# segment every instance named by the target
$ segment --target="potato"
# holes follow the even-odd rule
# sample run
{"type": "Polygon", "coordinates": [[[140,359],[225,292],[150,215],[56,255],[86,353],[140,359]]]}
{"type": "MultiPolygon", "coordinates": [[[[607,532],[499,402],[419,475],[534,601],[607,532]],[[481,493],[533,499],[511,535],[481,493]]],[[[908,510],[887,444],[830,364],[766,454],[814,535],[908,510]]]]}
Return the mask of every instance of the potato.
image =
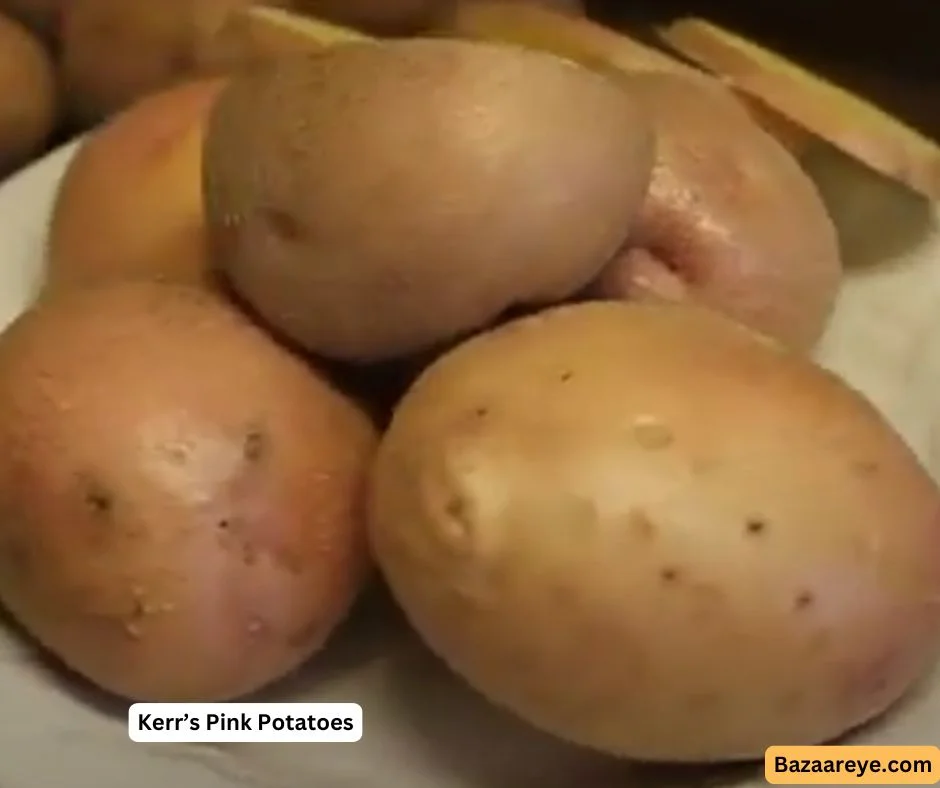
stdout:
{"type": "Polygon", "coordinates": [[[69,1],[74,2],[74,0],[0,0],[0,12],[17,20],[23,24],[46,41],[52,42],[56,39],[58,30],[58,22],[62,7],[69,1]]]}
{"type": "Polygon", "coordinates": [[[19,23],[0,15],[0,130],[0,178],[25,163],[43,147],[53,130],[57,116],[57,99],[54,68],[49,55],[38,39],[19,23]]]}
{"type": "Polygon", "coordinates": [[[202,49],[201,59],[208,70],[230,72],[257,69],[270,61],[290,56],[318,53],[330,47],[352,42],[364,42],[373,40],[370,36],[347,27],[278,8],[251,5],[233,12],[212,38],[202,49]]]}
{"type": "Polygon", "coordinates": [[[201,186],[201,156],[204,127],[211,106],[224,83],[220,80],[206,79],[186,83],[146,97],[89,135],[70,162],[58,190],[48,234],[46,290],[127,279],[150,279],[202,285],[212,283],[207,257],[201,186]]]}
{"type": "Polygon", "coordinates": [[[167,284],[127,283],[66,291],[35,306],[0,337],[0,510],[0,600],[36,639],[71,668],[113,694],[154,702],[223,700],[248,693],[287,673],[320,648],[355,599],[368,569],[361,498],[376,436],[369,420],[317,375],[210,292],[167,284]]]}
{"type": "Polygon", "coordinates": [[[455,12],[440,22],[440,32],[464,38],[512,44],[549,52],[599,70],[610,72],[662,71],[705,76],[701,69],[690,66],[670,55],[589,18],[565,10],[563,0],[465,0],[457,5],[455,12]]]}
{"type": "Polygon", "coordinates": [[[285,59],[275,67],[233,78],[211,112],[204,152],[204,189],[212,257],[235,290],[275,329],[308,350],[333,358],[364,363],[411,355],[497,319],[508,308],[562,300],[588,283],[625,241],[649,183],[654,142],[646,121],[627,94],[606,78],[555,57],[512,47],[465,41],[416,39],[375,43],[351,43],[308,58],[285,59]]]}
{"type": "Polygon", "coordinates": [[[818,190],[789,152],[755,123],[741,104],[724,87],[674,74],[646,73],[622,77],[623,84],[652,117],[657,133],[657,163],[647,198],[634,232],[622,254],[605,269],[596,289],[604,297],[651,296],[672,299],[692,299],[710,306],[797,349],[810,350],[822,335],[833,309],[842,274],[839,238],[818,190]]]}
{"type": "MultiPolygon", "coordinates": [[[[502,0],[510,4],[529,5],[533,5],[547,8],[567,15],[580,16],[585,13],[584,3],[579,0],[502,0]]],[[[470,3],[476,2],[476,0],[463,0],[463,2],[470,3]]]]}
{"type": "Polygon", "coordinates": [[[403,611],[433,650],[488,698],[560,737],[624,757],[688,762],[761,757],[767,745],[824,743],[887,709],[933,663],[940,648],[940,492],[908,448],[867,401],[830,374],[712,311],[687,305],[603,302],[558,307],[475,337],[436,361],[405,396],[378,451],[371,488],[370,532],[374,553],[403,611]]]}
{"type": "Polygon", "coordinates": [[[403,34],[416,33],[425,27],[445,9],[454,4],[457,0],[296,0],[295,7],[302,12],[378,34],[403,34]]]}
{"type": "MultiPolygon", "coordinates": [[[[95,123],[124,108],[145,94],[166,88],[177,82],[205,73],[200,54],[222,26],[230,13],[249,4],[253,0],[161,0],[157,2],[130,2],[126,0],[71,0],[62,9],[62,72],[71,113],[76,123],[86,125],[95,123]]],[[[269,0],[272,5],[290,5],[289,0],[269,0]]]]}

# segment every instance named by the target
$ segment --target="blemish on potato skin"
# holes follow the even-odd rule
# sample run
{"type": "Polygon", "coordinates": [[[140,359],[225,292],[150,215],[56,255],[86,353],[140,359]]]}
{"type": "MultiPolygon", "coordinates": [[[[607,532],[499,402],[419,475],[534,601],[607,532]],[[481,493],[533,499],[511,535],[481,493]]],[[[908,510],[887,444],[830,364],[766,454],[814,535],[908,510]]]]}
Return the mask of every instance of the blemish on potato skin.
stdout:
{"type": "Polygon", "coordinates": [[[862,477],[870,477],[876,475],[880,470],[878,462],[874,460],[860,460],[853,463],[852,468],[856,474],[862,477]]]}
{"type": "Polygon", "coordinates": [[[245,437],[243,448],[243,456],[246,461],[250,463],[255,464],[261,461],[267,452],[267,440],[263,431],[256,427],[249,430],[245,437]]]}
{"type": "Polygon", "coordinates": [[[445,504],[444,509],[445,516],[443,522],[446,526],[448,535],[452,543],[457,546],[464,546],[472,535],[473,525],[471,519],[468,502],[462,496],[452,495],[445,504]]]}
{"type": "Polygon", "coordinates": [[[559,381],[563,383],[569,382],[573,377],[573,372],[568,370],[563,372],[559,376],[559,381]]]}
{"type": "Polygon", "coordinates": [[[769,529],[769,524],[761,518],[749,518],[745,524],[745,531],[747,535],[757,537],[765,535],[769,529]]]}
{"type": "Polygon", "coordinates": [[[285,210],[274,208],[261,209],[260,215],[261,221],[268,226],[272,234],[277,238],[289,243],[299,243],[303,238],[305,234],[301,225],[297,218],[285,210]]]}
{"type": "Polygon", "coordinates": [[[175,443],[165,446],[163,452],[170,463],[176,466],[182,466],[186,464],[189,458],[189,452],[186,446],[180,443],[175,443]]]}
{"type": "Polygon", "coordinates": [[[474,413],[475,417],[481,419],[487,417],[489,414],[489,408],[485,407],[486,406],[482,406],[475,409],[474,413]]]}
{"type": "Polygon", "coordinates": [[[681,578],[681,574],[678,568],[670,566],[662,568],[660,572],[660,577],[663,583],[669,585],[677,584],[681,578]]]}
{"type": "Polygon", "coordinates": [[[258,556],[255,547],[250,543],[245,543],[242,547],[242,556],[243,564],[247,567],[254,566],[257,562],[258,556]]]}
{"type": "Polygon", "coordinates": [[[129,613],[122,619],[121,623],[123,631],[126,637],[133,640],[139,640],[143,633],[143,621],[154,612],[151,606],[146,603],[144,589],[138,586],[134,586],[131,590],[131,595],[132,599],[129,613]]]}
{"type": "Polygon", "coordinates": [[[652,451],[665,449],[672,445],[674,438],[672,430],[658,418],[644,415],[634,419],[631,429],[637,444],[642,448],[652,451]]]}
{"type": "Polygon", "coordinates": [[[654,541],[657,535],[657,529],[656,525],[646,512],[640,509],[632,509],[627,516],[627,521],[629,532],[639,540],[645,542],[650,542],[654,541]]]}
{"type": "Polygon", "coordinates": [[[98,482],[91,481],[85,483],[84,499],[86,506],[97,516],[103,518],[109,517],[112,513],[115,505],[114,496],[98,482]]]}
{"type": "Polygon", "coordinates": [[[797,611],[805,611],[814,605],[815,601],[815,596],[811,591],[805,590],[798,593],[794,599],[794,609],[797,611]]]}

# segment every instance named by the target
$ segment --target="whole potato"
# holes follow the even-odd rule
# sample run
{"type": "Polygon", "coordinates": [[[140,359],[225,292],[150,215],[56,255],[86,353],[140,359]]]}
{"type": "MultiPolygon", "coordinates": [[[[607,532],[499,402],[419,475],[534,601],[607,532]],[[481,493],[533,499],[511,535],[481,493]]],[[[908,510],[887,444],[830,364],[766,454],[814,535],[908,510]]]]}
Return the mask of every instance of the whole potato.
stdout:
{"type": "Polygon", "coordinates": [[[882,713],[934,664],[940,644],[940,491],[909,449],[866,400],[834,376],[712,311],[680,305],[599,302],[557,308],[477,336],[438,360],[405,396],[379,449],[371,488],[370,529],[374,553],[405,613],[432,649],[483,694],[550,733],[618,756],[686,762],[759,758],[770,744],[807,745],[824,742],[882,713]]]}
{"type": "Polygon", "coordinates": [[[646,200],[629,242],[599,277],[596,290],[605,297],[688,299],[706,304],[797,349],[809,351],[823,335],[833,309],[843,273],[838,234],[819,191],[788,150],[755,122],[742,103],[722,85],[678,74],[638,73],[622,77],[626,87],[652,118],[657,132],[657,162],[646,200]]]}
{"type": "Polygon", "coordinates": [[[655,142],[629,95],[609,79],[556,57],[515,47],[467,41],[414,39],[343,45],[311,57],[285,59],[273,67],[234,77],[212,110],[203,160],[207,224],[213,259],[233,287],[271,326],[311,352],[356,363],[413,355],[498,319],[507,309],[563,300],[592,280],[626,240],[650,179],[655,142]]]}
{"type": "Polygon", "coordinates": [[[376,436],[369,420],[326,382],[209,291],[147,282],[65,291],[24,313],[0,339],[0,511],[0,600],[37,640],[74,670],[105,689],[132,699],[169,702],[223,700],[248,693],[287,673],[320,648],[349,609],[364,580],[368,566],[361,498],[376,436]]]}
{"type": "MultiPolygon", "coordinates": [[[[71,0],[62,8],[61,39],[63,80],[74,122],[83,125],[93,124],[124,108],[145,94],[166,88],[177,82],[205,73],[206,69],[201,61],[201,51],[223,26],[229,14],[250,4],[253,0],[160,0],[153,2],[122,0],[71,0]]],[[[271,0],[265,4],[277,6],[290,6],[290,0],[271,0]]]]}
{"type": "Polygon", "coordinates": [[[206,78],[176,86],[140,100],[88,135],[70,162],[58,190],[50,223],[47,246],[47,292],[82,284],[95,284],[131,278],[163,280],[202,285],[211,283],[205,239],[201,184],[201,157],[204,127],[210,109],[224,82],[206,78]]]}
{"type": "Polygon", "coordinates": [[[50,56],[40,41],[19,23],[0,14],[0,121],[0,178],[24,164],[40,151],[53,131],[57,118],[57,93],[54,67],[50,56]]]}

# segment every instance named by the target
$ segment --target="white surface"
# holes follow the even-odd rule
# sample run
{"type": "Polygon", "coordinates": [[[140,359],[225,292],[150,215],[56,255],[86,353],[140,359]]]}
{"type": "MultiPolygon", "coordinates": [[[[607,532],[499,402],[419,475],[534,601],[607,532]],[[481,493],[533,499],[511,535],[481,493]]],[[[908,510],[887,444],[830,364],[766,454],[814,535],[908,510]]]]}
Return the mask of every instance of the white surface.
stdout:
{"type": "MultiPolygon", "coordinates": [[[[748,786],[765,784],[759,769],[705,771],[643,770],[571,749],[538,734],[491,709],[443,672],[402,628],[381,599],[359,615],[353,625],[303,675],[264,697],[264,701],[356,702],[364,708],[364,738],[357,744],[136,744],[127,739],[127,706],[108,703],[44,666],[35,651],[10,632],[0,628],[0,788],[164,788],[175,785],[188,788],[566,788],[748,786]]],[[[821,351],[821,360],[870,396],[940,478],[940,236],[931,233],[900,258],[851,275],[844,289],[839,309],[821,351]]],[[[56,152],[0,188],[0,328],[27,303],[40,280],[44,232],[56,184],[72,152],[71,148],[56,152]]],[[[940,673],[891,714],[856,737],[858,741],[876,744],[935,744],[940,741],[940,673]]]]}

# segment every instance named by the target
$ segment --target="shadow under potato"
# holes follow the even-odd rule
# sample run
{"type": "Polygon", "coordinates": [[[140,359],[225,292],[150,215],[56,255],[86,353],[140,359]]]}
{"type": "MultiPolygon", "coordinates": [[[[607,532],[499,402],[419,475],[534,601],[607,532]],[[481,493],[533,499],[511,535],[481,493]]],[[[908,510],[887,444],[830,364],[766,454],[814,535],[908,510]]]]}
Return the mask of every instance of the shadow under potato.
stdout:
{"type": "Polygon", "coordinates": [[[65,695],[82,704],[90,707],[98,713],[113,717],[126,717],[130,702],[106,692],[93,685],[81,676],[77,674],[35,640],[4,608],[0,608],[0,637],[13,641],[10,646],[19,652],[17,660],[23,670],[37,674],[39,678],[65,695]]]}

